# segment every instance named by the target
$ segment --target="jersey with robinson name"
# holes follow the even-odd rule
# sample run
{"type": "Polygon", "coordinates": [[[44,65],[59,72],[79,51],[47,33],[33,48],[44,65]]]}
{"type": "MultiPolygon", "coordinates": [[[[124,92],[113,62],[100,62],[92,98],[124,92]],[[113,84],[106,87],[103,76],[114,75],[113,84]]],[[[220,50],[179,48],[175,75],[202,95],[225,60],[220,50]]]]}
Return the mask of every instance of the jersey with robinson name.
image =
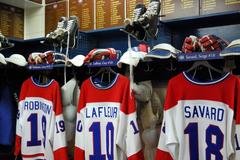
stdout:
{"type": "Polygon", "coordinates": [[[207,83],[201,83],[193,80],[184,72],[169,80],[169,81],[164,110],[164,122],[162,126],[160,138],[155,160],[227,160],[229,159],[240,160],[240,114],[240,92],[239,79],[235,76],[228,73],[218,80],[207,83]]]}
{"type": "Polygon", "coordinates": [[[119,74],[118,73],[110,86],[103,88],[99,87],[93,82],[91,77],[82,83],[78,109],[76,127],[75,150],[74,160],[122,160],[122,158],[126,158],[129,160],[144,160],[142,152],[138,126],[136,120],[136,114],[134,97],[130,92],[130,81],[125,77],[119,74]]]}
{"type": "Polygon", "coordinates": [[[65,136],[65,129],[62,112],[62,108],[60,91],[59,84],[55,80],[51,80],[47,85],[40,85],[36,83],[32,77],[23,82],[21,90],[19,100],[17,120],[16,135],[16,140],[15,155],[17,155],[21,152],[23,160],[67,160],[67,154],[65,136]]]}

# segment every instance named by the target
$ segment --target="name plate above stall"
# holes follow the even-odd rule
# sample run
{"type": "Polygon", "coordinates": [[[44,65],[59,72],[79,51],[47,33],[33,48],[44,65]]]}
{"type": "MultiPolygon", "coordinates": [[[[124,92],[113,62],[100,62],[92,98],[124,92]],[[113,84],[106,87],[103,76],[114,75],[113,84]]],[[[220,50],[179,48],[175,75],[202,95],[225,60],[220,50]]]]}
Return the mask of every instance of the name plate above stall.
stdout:
{"type": "Polygon", "coordinates": [[[177,56],[179,62],[190,61],[208,60],[221,59],[223,59],[223,57],[221,57],[219,53],[221,52],[217,51],[213,51],[211,52],[200,52],[184,53],[179,53],[177,56]]]}
{"type": "Polygon", "coordinates": [[[116,66],[118,61],[119,60],[97,60],[93,62],[92,62],[86,66],[90,67],[101,67],[112,66],[116,66]]]}

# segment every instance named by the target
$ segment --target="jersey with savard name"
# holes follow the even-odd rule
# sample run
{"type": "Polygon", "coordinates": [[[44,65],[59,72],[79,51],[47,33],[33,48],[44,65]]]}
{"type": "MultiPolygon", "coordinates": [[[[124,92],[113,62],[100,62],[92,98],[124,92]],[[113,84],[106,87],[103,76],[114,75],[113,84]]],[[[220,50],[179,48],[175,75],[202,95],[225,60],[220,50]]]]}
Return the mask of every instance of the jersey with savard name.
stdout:
{"type": "Polygon", "coordinates": [[[143,160],[143,151],[142,153],[139,131],[136,120],[136,116],[135,101],[133,93],[130,92],[130,81],[125,77],[123,75],[117,74],[115,78],[110,85],[106,87],[102,87],[98,84],[95,84],[91,77],[82,83],[78,109],[76,126],[75,149],[74,160],[120,160],[124,159],[133,160],[143,160]]]}
{"type": "Polygon", "coordinates": [[[55,80],[51,80],[48,84],[44,85],[40,85],[35,83],[35,79],[32,77],[23,82],[21,90],[19,100],[17,120],[16,135],[16,140],[15,155],[17,155],[21,152],[23,160],[67,160],[67,154],[65,134],[65,129],[62,111],[61,97],[59,84],[55,80]]]}
{"type": "Polygon", "coordinates": [[[161,133],[155,159],[158,160],[225,160],[231,159],[238,160],[240,159],[240,93],[239,79],[235,76],[228,73],[218,80],[207,83],[202,83],[192,79],[187,73],[183,72],[170,80],[168,86],[165,104],[164,107],[164,122],[162,126],[161,133]]]}

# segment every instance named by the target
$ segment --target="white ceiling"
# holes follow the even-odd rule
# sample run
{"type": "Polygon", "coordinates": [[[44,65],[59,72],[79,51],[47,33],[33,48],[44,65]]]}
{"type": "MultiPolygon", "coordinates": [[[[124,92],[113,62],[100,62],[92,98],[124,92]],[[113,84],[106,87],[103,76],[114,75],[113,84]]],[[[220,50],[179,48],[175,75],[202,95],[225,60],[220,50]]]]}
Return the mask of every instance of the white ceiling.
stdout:
{"type": "Polygon", "coordinates": [[[0,3],[3,3],[14,6],[21,8],[28,8],[39,7],[42,5],[28,0],[0,0],[0,3]]]}

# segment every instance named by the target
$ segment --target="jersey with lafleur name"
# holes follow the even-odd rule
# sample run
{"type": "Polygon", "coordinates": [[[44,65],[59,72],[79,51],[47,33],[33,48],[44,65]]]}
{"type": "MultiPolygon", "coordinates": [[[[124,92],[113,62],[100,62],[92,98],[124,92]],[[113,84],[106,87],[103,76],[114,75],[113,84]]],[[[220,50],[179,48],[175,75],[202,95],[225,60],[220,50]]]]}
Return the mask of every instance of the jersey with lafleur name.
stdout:
{"type": "Polygon", "coordinates": [[[117,74],[112,83],[108,86],[102,87],[98,84],[97,84],[90,78],[82,83],[78,109],[76,127],[75,150],[74,160],[121,160],[126,158],[129,160],[144,160],[141,148],[141,144],[138,126],[136,120],[136,113],[134,95],[130,93],[130,81],[124,76],[117,74]]]}
{"type": "Polygon", "coordinates": [[[230,160],[240,160],[240,86],[239,79],[235,76],[228,73],[222,76],[220,79],[206,83],[202,83],[192,79],[187,73],[183,72],[170,80],[168,86],[165,104],[164,107],[164,122],[162,126],[160,138],[155,160],[230,160]]]}
{"type": "Polygon", "coordinates": [[[65,135],[65,129],[62,111],[61,97],[59,85],[55,80],[51,80],[48,84],[44,85],[40,85],[36,83],[32,77],[23,82],[21,89],[18,108],[16,135],[15,155],[17,155],[21,152],[23,160],[34,160],[38,159],[45,160],[68,160],[67,155],[65,135]]]}

